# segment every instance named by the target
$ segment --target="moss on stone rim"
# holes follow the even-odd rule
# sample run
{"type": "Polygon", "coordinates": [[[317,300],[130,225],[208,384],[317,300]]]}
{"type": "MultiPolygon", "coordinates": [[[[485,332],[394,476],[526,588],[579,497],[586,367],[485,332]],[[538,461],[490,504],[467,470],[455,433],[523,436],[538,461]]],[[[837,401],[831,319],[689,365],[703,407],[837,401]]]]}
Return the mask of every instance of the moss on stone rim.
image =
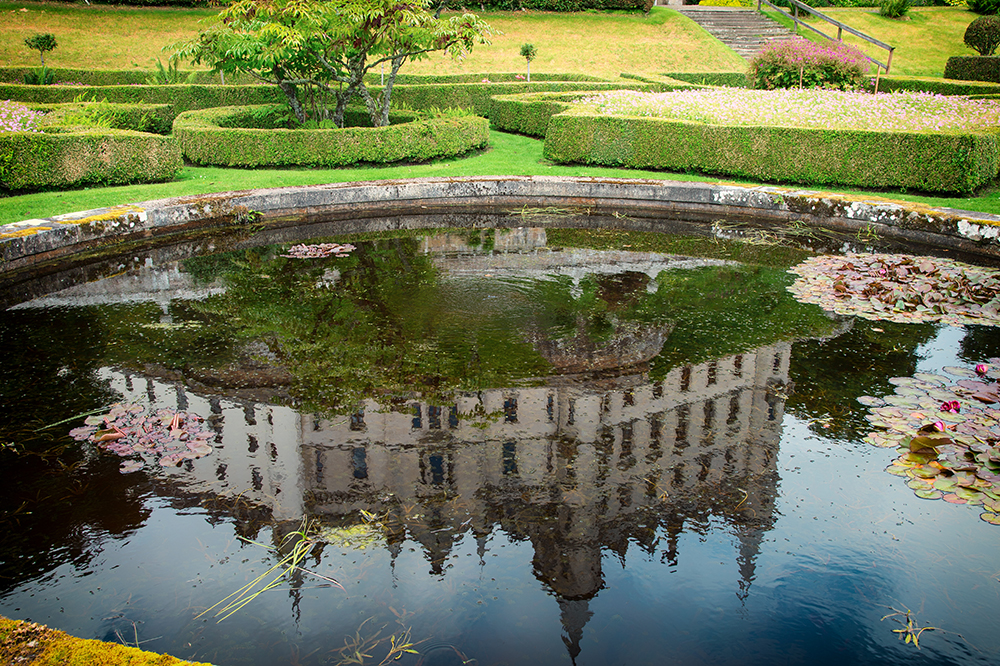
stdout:
{"type": "Polygon", "coordinates": [[[96,640],[77,638],[39,624],[0,617],[0,663],[32,666],[212,666],[204,662],[189,662],[172,657],[114,643],[108,643],[96,640]]]}

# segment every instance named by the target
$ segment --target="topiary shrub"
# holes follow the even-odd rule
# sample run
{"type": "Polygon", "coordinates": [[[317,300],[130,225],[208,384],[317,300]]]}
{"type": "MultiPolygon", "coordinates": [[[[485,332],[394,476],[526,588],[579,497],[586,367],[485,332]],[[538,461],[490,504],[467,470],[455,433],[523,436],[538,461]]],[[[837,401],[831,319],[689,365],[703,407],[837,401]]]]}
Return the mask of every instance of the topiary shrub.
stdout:
{"type": "Polygon", "coordinates": [[[967,0],[967,5],[969,10],[975,13],[985,15],[996,15],[1000,9],[1000,0],[967,0]]]}
{"type": "Polygon", "coordinates": [[[964,43],[982,56],[992,56],[1000,43],[1000,17],[992,15],[978,18],[968,25],[964,38],[964,43]]]}
{"type": "Polygon", "coordinates": [[[819,45],[804,39],[795,39],[770,43],[751,59],[747,76],[751,88],[768,89],[801,87],[808,88],[825,88],[845,90],[859,89],[865,81],[869,65],[867,58],[858,50],[841,43],[819,45]]]}

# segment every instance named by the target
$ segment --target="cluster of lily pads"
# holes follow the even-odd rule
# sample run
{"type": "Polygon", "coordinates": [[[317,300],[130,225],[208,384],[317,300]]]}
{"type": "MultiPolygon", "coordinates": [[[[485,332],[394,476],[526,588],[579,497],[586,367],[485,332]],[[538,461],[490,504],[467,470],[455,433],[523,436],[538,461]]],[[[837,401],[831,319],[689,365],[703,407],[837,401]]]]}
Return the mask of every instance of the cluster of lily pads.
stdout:
{"type": "Polygon", "coordinates": [[[127,473],[137,471],[143,467],[145,457],[153,457],[164,467],[178,466],[183,460],[200,458],[209,455],[213,449],[208,442],[215,434],[208,428],[203,418],[194,413],[164,409],[152,411],[139,404],[119,404],[112,405],[107,414],[90,416],[85,419],[85,425],[71,430],[69,434],[77,441],[91,441],[102,449],[126,458],[132,458],[121,463],[120,472],[127,473]]]}
{"type": "Polygon", "coordinates": [[[853,315],[872,320],[887,320],[904,323],[938,322],[954,325],[978,324],[993,325],[1000,323],[1000,274],[996,270],[964,264],[950,259],[887,254],[858,254],[814,256],[789,270],[800,276],[788,289],[801,302],[818,304],[825,309],[839,314],[853,315]]]}
{"type": "Polygon", "coordinates": [[[880,447],[897,447],[900,456],[885,470],[892,474],[908,478],[907,484],[918,497],[983,507],[982,520],[1000,526],[1000,383],[1000,358],[994,358],[972,370],[962,367],[944,367],[944,374],[918,373],[911,377],[897,377],[889,380],[896,388],[894,394],[882,398],[863,396],[857,400],[870,408],[866,419],[881,430],[867,434],[865,441],[880,447]]]}
{"type": "Polygon", "coordinates": [[[319,244],[300,244],[291,247],[287,253],[281,255],[282,257],[303,259],[308,258],[323,258],[331,256],[340,257],[347,257],[349,252],[353,251],[356,247],[350,244],[324,243],[319,244]]]}

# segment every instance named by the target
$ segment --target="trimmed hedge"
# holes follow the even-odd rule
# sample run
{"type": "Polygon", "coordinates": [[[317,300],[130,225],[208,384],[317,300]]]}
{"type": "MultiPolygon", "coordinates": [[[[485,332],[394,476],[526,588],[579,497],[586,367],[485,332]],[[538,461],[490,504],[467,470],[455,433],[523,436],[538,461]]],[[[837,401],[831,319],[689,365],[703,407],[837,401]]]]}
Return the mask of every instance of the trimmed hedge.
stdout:
{"type": "MultiPolygon", "coordinates": [[[[489,137],[489,124],[484,118],[473,116],[415,120],[412,114],[394,113],[389,120],[401,123],[383,127],[348,127],[341,129],[271,129],[287,111],[280,105],[227,107],[185,112],[174,121],[173,131],[186,158],[198,164],[248,168],[264,166],[342,166],[360,163],[418,162],[440,157],[459,155],[487,145],[489,137]]],[[[366,117],[364,111],[353,111],[354,119],[366,117]]]]}
{"type": "MultiPolygon", "coordinates": [[[[900,76],[881,77],[879,84],[879,92],[917,91],[943,95],[979,95],[1000,93],[1000,86],[992,83],[963,80],[959,81],[933,78],[900,76]]],[[[870,84],[874,87],[874,78],[870,84]]]]}
{"type": "MultiPolygon", "coordinates": [[[[477,2],[468,3],[473,7],[478,6],[484,10],[517,11],[524,9],[557,12],[571,12],[589,10],[631,10],[648,12],[652,4],[652,0],[481,0],[477,2]]],[[[463,3],[452,3],[452,7],[463,6],[463,3]]]]}
{"type": "Polygon", "coordinates": [[[572,108],[572,102],[580,98],[581,92],[535,93],[511,95],[500,95],[492,97],[492,105],[489,117],[493,128],[503,131],[541,138],[545,136],[552,116],[572,108]]]}
{"type": "Polygon", "coordinates": [[[67,86],[63,85],[33,86],[18,84],[0,84],[0,99],[39,104],[67,103],[82,98],[104,100],[112,103],[129,104],[142,103],[171,105],[175,116],[183,111],[226,106],[268,104],[281,102],[285,98],[277,86],[263,85],[127,85],[103,86],[67,86]]]}
{"type": "Polygon", "coordinates": [[[97,109],[103,118],[109,122],[111,128],[167,135],[171,132],[174,115],[171,104],[116,104],[101,102],[77,102],[63,104],[28,104],[29,107],[47,114],[41,121],[42,126],[62,125],[75,115],[90,109],[97,109]]]}
{"type": "Polygon", "coordinates": [[[748,87],[747,73],[743,72],[728,72],[698,73],[685,72],[681,73],[667,73],[663,75],[672,79],[698,85],[718,86],[744,88],[748,87]]]}
{"type": "Polygon", "coordinates": [[[967,193],[993,180],[1000,170],[1000,133],[929,134],[771,127],[718,126],[655,118],[601,116],[578,106],[551,118],[544,146],[544,157],[557,162],[586,163],[633,168],[716,173],[769,181],[848,185],[870,188],[904,187],[925,191],[967,193]]]}
{"type": "Polygon", "coordinates": [[[183,165],[180,148],[174,137],[124,130],[93,128],[73,128],[51,127],[44,132],[34,133],[21,132],[0,134],[0,187],[13,191],[46,188],[66,188],[89,184],[113,185],[164,181],[173,178],[183,165]]]}
{"type": "MultiPolygon", "coordinates": [[[[524,82],[524,75],[519,72],[506,73],[431,75],[399,74],[394,85],[415,85],[438,84],[471,83],[481,83],[484,78],[488,78],[492,83],[524,82]]],[[[532,83],[541,82],[611,82],[606,78],[580,74],[537,73],[532,73],[532,83]]],[[[366,78],[366,85],[381,87],[380,74],[369,74],[366,78]]]]}
{"type": "Polygon", "coordinates": [[[944,72],[944,79],[955,79],[965,81],[976,81],[1000,83],[1000,56],[953,56],[948,59],[944,72]]]}
{"type": "Polygon", "coordinates": [[[650,83],[634,82],[541,81],[528,83],[523,81],[509,82],[492,82],[486,83],[430,84],[426,85],[401,85],[393,88],[392,98],[394,106],[414,109],[447,108],[461,108],[473,110],[477,115],[489,116],[492,106],[491,98],[496,95],[536,92],[561,92],[629,89],[640,90],[660,90],[661,88],[650,83]]]}

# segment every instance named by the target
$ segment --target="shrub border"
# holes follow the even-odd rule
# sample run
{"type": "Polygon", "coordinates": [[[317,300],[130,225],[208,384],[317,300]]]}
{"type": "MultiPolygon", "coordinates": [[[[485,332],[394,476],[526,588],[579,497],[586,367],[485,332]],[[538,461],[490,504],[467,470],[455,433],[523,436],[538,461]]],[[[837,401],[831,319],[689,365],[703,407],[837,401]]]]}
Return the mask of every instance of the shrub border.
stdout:
{"type": "Polygon", "coordinates": [[[770,181],[846,185],[874,188],[904,187],[922,191],[968,193],[994,179],[1000,171],[1000,132],[967,133],[958,135],[799,128],[706,125],[660,118],[601,116],[584,107],[575,106],[551,117],[545,137],[544,156],[556,162],[595,164],[633,168],[716,173],[770,181]]]}
{"type": "Polygon", "coordinates": [[[260,105],[256,106],[226,107],[184,112],[175,119],[173,130],[185,157],[196,164],[249,168],[265,166],[343,166],[360,163],[388,163],[406,161],[424,161],[435,158],[456,156],[487,145],[489,138],[489,121],[476,115],[419,120],[412,114],[393,114],[400,123],[384,127],[349,127],[341,129],[257,129],[232,126],[252,123],[252,117],[284,112],[280,105],[260,105]]]}
{"type": "Polygon", "coordinates": [[[66,188],[90,184],[114,185],[165,181],[174,177],[183,165],[181,150],[174,137],[136,131],[88,127],[55,128],[48,132],[21,132],[0,134],[0,188],[15,191],[48,188],[66,188]]]}

